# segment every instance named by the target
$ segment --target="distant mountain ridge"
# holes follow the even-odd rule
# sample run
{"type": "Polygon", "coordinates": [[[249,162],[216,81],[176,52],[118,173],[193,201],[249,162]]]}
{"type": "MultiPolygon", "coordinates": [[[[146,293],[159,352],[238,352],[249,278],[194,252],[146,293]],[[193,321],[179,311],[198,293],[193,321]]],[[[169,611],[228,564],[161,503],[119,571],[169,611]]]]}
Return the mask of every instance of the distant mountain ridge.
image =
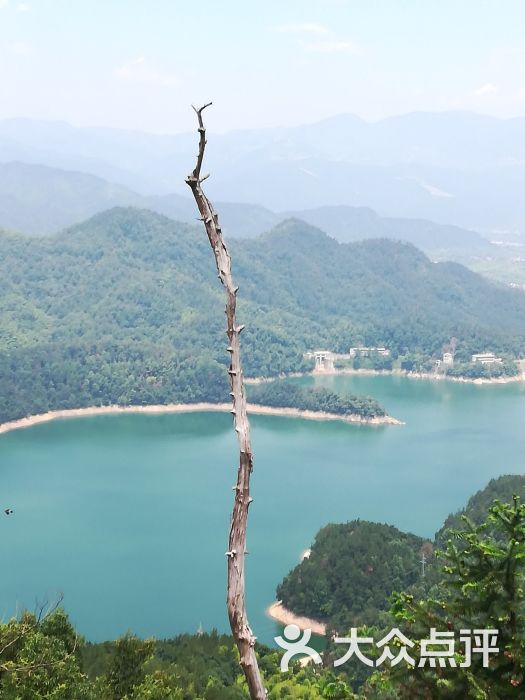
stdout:
{"type": "MultiPolygon", "coordinates": [[[[0,164],[0,228],[36,235],[48,234],[78,223],[113,206],[132,206],[150,209],[176,220],[188,223],[195,222],[194,203],[190,198],[175,194],[156,196],[144,196],[124,186],[111,183],[93,175],[16,162],[0,164]]],[[[500,251],[477,233],[451,226],[440,225],[427,221],[381,217],[370,209],[341,206],[278,213],[257,205],[231,202],[216,202],[227,236],[249,238],[270,230],[289,217],[301,219],[321,229],[341,242],[348,242],[380,237],[411,242],[433,257],[442,258],[466,255],[498,255],[500,251]]]]}
{"type": "MultiPolygon", "coordinates": [[[[383,216],[426,219],[487,232],[498,229],[525,231],[525,203],[522,196],[525,183],[525,118],[503,120],[466,112],[413,113],[369,123],[351,115],[340,115],[317,123],[288,128],[238,130],[224,134],[210,134],[206,164],[212,173],[208,189],[214,200],[253,203],[278,211],[345,205],[370,207],[383,216]]],[[[79,128],[60,122],[42,122],[23,119],[0,120],[0,163],[15,160],[90,173],[131,188],[144,195],[163,195],[173,191],[185,193],[184,178],[193,162],[195,146],[195,132],[170,135],[159,135],[104,128],[79,128]]],[[[188,109],[188,125],[192,129],[191,114],[188,109]]]]}

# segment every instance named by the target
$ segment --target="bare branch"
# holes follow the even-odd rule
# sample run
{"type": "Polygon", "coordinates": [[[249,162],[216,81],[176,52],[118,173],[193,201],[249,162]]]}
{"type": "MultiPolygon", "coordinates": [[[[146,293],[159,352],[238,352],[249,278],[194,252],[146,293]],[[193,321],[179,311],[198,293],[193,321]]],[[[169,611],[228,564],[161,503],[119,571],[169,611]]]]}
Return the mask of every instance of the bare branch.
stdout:
{"type": "Polygon", "coordinates": [[[200,175],[206,144],[206,133],[202,116],[203,111],[211,102],[198,109],[194,108],[198,118],[199,148],[195,169],[185,180],[191,189],[204,224],[209,241],[214,253],[218,276],[225,289],[227,299],[226,306],[228,346],[230,357],[229,375],[230,379],[234,426],[237,433],[240,453],[227,555],[228,576],[227,603],[230,626],[240,654],[240,662],[246,677],[252,700],[265,700],[267,696],[258,666],[254,648],[256,638],[249,625],[245,605],[245,576],[244,571],[248,509],[252,500],[250,496],[250,478],[253,467],[249,421],[247,415],[245,390],[241,362],[239,337],[244,326],[236,326],[236,296],[238,288],[234,283],[231,268],[231,259],[223,238],[217,215],[202,189],[200,175]]]}
{"type": "Polygon", "coordinates": [[[191,184],[187,181],[191,178],[199,181],[206,143],[205,133],[205,129],[202,116],[202,112],[208,107],[212,105],[212,102],[210,102],[199,108],[192,106],[197,116],[198,121],[199,141],[199,148],[196,165],[192,175],[188,177],[186,181],[191,184]]]}

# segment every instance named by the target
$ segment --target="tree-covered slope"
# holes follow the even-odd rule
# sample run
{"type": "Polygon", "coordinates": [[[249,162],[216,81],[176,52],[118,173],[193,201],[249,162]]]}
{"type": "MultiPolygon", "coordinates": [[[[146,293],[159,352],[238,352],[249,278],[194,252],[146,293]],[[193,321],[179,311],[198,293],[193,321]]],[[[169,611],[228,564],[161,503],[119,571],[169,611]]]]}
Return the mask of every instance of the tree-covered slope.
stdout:
{"type": "MultiPolygon", "coordinates": [[[[277,588],[277,596],[287,608],[298,614],[325,621],[333,628],[340,632],[361,624],[375,625],[382,624],[384,613],[390,606],[390,596],[394,591],[422,595],[439,582],[443,563],[433,556],[433,549],[446,550],[448,541],[458,547],[458,538],[454,533],[468,529],[462,516],[466,516],[476,527],[484,522],[495,499],[507,504],[513,504],[514,496],[525,497],[525,477],[521,475],[504,475],[490,481],[487,486],[474,494],[462,510],[448,516],[432,543],[388,525],[358,520],[341,524],[330,524],[322,528],[317,534],[309,555],[286,576],[277,588]],[[422,560],[424,556],[427,565],[423,579],[422,560]]],[[[486,536],[497,537],[494,527],[488,525],[486,536]]]]}
{"type": "MultiPolygon", "coordinates": [[[[96,402],[138,402],[215,399],[226,395],[223,301],[208,243],[201,227],[177,223],[150,211],[118,208],[99,215],[56,236],[37,239],[0,233],[0,378],[2,386],[1,420],[39,410],[96,402]]],[[[388,345],[394,353],[409,351],[438,354],[452,335],[458,339],[458,355],[483,350],[518,352],[525,346],[525,293],[496,287],[457,264],[433,264],[413,246],[382,240],[342,245],[303,222],[289,221],[258,240],[230,241],[236,279],[240,285],[240,316],[247,326],[242,338],[246,375],[272,375],[306,368],[303,351],[321,346],[344,351],[357,342],[388,345]]]]}
{"type": "MultiPolygon", "coordinates": [[[[296,220],[290,220],[280,225],[273,231],[255,240],[236,243],[239,271],[246,280],[243,293],[260,302],[268,298],[267,289],[279,290],[279,307],[289,309],[300,308],[313,319],[333,328],[338,321],[346,320],[355,331],[363,330],[363,339],[369,344],[386,343],[400,352],[405,348],[438,352],[452,334],[460,339],[460,351],[485,345],[500,348],[521,347],[515,337],[525,333],[525,295],[519,291],[500,288],[462,266],[454,263],[433,263],[413,246],[389,240],[378,239],[350,244],[340,244],[316,229],[296,220]]],[[[352,338],[336,327],[333,339],[341,349],[348,347],[352,338]]]]}
{"type": "MultiPolygon", "coordinates": [[[[174,193],[161,195],[145,195],[127,187],[87,173],[22,162],[0,163],[0,228],[32,235],[49,235],[69,226],[73,226],[96,214],[116,206],[132,206],[149,209],[175,220],[192,224],[195,220],[194,201],[189,197],[174,193]]],[[[472,266],[484,265],[509,272],[503,279],[514,281],[512,270],[515,265],[516,248],[494,245],[477,233],[455,226],[438,224],[422,219],[383,217],[367,207],[332,206],[278,213],[256,204],[216,201],[224,232],[231,238],[252,238],[269,231],[281,222],[292,216],[319,228],[340,242],[358,241],[373,238],[387,238],[409,242],[422,250],[434,260],[454,260],[472,266]]]]}
{"type": "Polygon", "coordinates": [[[344,416],[358,415],[367,418],[381,417],[385,415],[385,411],[377,401],[371,398],[352,395],[342,396],[323,387],[306,387],[278,380],[249,387],[248,400],[253,403],[279,408],[289,407],[305,411],[315,411],[344,416]]]}
{"type": "MultiPolygon", "coordinates": [[[[140,639],[129,633],[117,640],[94,644],[87,643],[79,636],[63,611],[59,609],[41,619],[26,612],[6,623],[0,621],[0,697],[4,700],[159,700],[250,700],[233,637],[213,631],[205,634],[185,635],[166,640],[140,639]]],[[[351,697],[348,687],[344,682],[337,682],[330,670],[302,669],[295,658],[289,673],[281,673],[279,651],[257,644],[257,653],[269,700],[281,698],[298,698],[302,700],[347,699],[351,697]],[[331,689],[338,689],[341,694],[330,694],[331,689]]]]}
{"type": "Polygon", "coordinates": [[[319,531],[312,546],[310,556],[306,558],[287,575],[277,589],[277,597],[297,614],[328,621],[331,627],[337,630],[345,630],[359,625],[377,623],[379,612],[388,610],[390,594],[396,590],[406,590],[419,581],[421,568],[419,563],[426,542],[415,535],[404,533],[393,526],[358,520],[343,524],[327,525],[319,531]]]}
{"type": "Polygon", "coordinates": [[[525,475],[503,475],[490,481],[487,486],[475,493],[469,500],[465,507],[459,511],[448,516],[443,525],[437,533],[435,539],[437,546],[444,548],[452,530],[462,530],[465,524],[463,517],[465,516],[476,525],[480,525],[485,519],[489,508],[496,499],[504,503],[512,503],[514,495],[519,496],[523,502],[525,498],[525,475]]]}

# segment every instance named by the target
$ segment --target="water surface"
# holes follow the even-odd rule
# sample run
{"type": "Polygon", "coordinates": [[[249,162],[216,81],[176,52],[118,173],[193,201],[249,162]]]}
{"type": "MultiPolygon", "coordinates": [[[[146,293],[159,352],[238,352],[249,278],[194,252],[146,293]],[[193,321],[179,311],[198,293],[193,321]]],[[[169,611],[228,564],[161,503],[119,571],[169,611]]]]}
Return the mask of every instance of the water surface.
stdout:
{"type": "MultiPolygon", "coordinates": [[[[2,576],[0,580],[0,616],[5,618],[17,608],[64,594],[64,605],[81,632],[92,640],[113,638],[129,629],[140,635],[170,636],[202,627],[228,630],[225,606],[226,546],[237,459],[235,437],[227,413],[158,415],[120,415],[60,420],[0,436],[0,506],[15,508],[14,516],[0,518],[2,576]]],[[[525,392],[523,384],[487,386],[410,380],[402,377],[337,376],[294,380],[307,384],[313,382],[344,391],[371,394],[383,402],[390,414],[407,422],[405,426],[364,426],[265,416],[252,416],[255,465],[247,566],[249,615],[258,638],[270,643],[276,627],[263,613],[273,599],[276,584],[293,566],[323,524],[361,518],[389,523],[431,538],[448,513],[462,507],[469,496],[495,475],[525,472],[525,392]]]]}

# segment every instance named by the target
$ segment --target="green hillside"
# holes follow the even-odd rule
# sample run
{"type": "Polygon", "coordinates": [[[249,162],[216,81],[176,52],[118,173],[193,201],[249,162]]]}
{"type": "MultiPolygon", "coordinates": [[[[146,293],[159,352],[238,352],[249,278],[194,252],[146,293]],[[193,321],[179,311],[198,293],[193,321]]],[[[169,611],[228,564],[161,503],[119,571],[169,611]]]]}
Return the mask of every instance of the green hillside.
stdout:
{"type": "Polygon", "coordinates": [[[327,621],[332,629],[342,630],[365,624],[377,624],[379,611],[388,611],[390,594],[395,590],[406,590],[419,582],[421,568],[419,563],[426,542],[415,535],[404,533],[389,525],[357,520],[343,524],[331,524],[323,527],[317,534],[309,555],[287,575],[277,589],[277,596],[285,606],[300,615],[327,621]]]}
{"type": "MultiPolygon", "coordinates": [[[[443,563],[432,556],[434,547],[442,551],[446,550],[452,531],[462,531],[468,529],[462,516],[467,516],[477,527],[486,521],[489,510],[496,499],[506,504],[512,504],[515,495],[523,499],[525,492],[525,477],[521,475],[503,475],[490,481],[487,486],[474,494],[462,510],[448,516],[436,536],[433,544],[409,533],[404,533],[389,525],[357,520],[347,523],[326,525],[317,533],[310,555],[287,574],[277,588],[277,596],[287,608],[300,615],[326,621],[331,628],[342,630],[361,624],[379,625],[390,606],[390,595],[395,591],[406,591],[421,596],[440,580],[443,563]],[[424,552],[427,565],[423,579],[421,560],[424,552]]],[[[487,533],[494,537],[498,536],[493,526],[488,526],[487,533]]],[[[458,547],[458,538],[454,534],[451,541],[458,547]]]]}
{"type": "MultiPolygon", "coordinates": [[[[55,236],[36,239],[0,233],[0,378],[3,388],[0,407],[0,421],[44,409],[110,402],[139,403],[179,400],[215,400],[226,397],[223,298],[206,237],[200,227],[181,224],[145,210],[113,209],[55,236]]],[[[458,338],[458,359],[480,349],[518,354],[525,345],[525,293],[499,288],[457,264],[434,264],[412,246],[382,239],[342,245],[305,223],[290,220],[259,239],[231,242],[235,275],[240,285],[239,315],[247,327],[242,337],[246,375],[272,375],[307,368],[302,352],[321,345],[341,351],[358,342],[389,345],[394,354],[410,351],[436,356],[452,335],[458,338]]]]}
{"type": "Polygon", "coordinates": [[[368,344],[386,344],[397,352],[420,350],[429,354],[440,353],[442,344],[453,335],[459,339],[458,358],[467,357],[471,349],[479,346],[519,351],[525,329],[525,296],[521,291],[501,288],[489,283],[482,277],[455,263],[433,263],[412,245],[383,239],[377,239],[341,245],[317,229],[296,220],[288,220],[257,240],[236,242],[237,258],[242,276],[248,278],[243,293],[260,302],[268,299],[267,289],[278,289],[279,307],[292,310],[299,308],[311,318],[326,327],[333,346],[341,350],[360,340],[368,344]]]}
{"type": "Polygon", "coordinates": [[[478,526],[484,521],[489,508],[495,499],[505,503],[511,503],[515,494],[525,501],[525,475],[503,475],[490,481],[487,486],[474,494],[469,500],[464,509],[449,515],[435,537],[436,545],[444,549],[451,530],[461,530],[464,526],[463,515],[478,526]]]}
{"type": "MultiPolygon", "coordinates": [[[[411,243],[421,250],[433,260],[450,260],[459,262],[480,273],[506,284],[513,283],[522,284],[525,278],[519,248],[523,243],[517,236],[513,246],[495,245],[474,231],[451,225],[435,223],[424,219],[385,217],[366,207],[340,206],[326,206],[289,212],[275,212],[262,206],[249,203],[216,201],[216,208],[220,213],[223,230],[229,238],[254,238],[292,217],[317,227],[340,242],[352,242],[377,238],[387,238],[411,243]]],[[[178,194],[145,195],[118,183],[118,172],[113,173],[115,183],[84,171],[80,172],[26,162],[0,162],[0,228],[32,235],[49,235],[84,221],[88,218],[116,206],[131,206],[148,209],[180,222],[195,223],[195,206],[191,197],[178,194]]]]}

